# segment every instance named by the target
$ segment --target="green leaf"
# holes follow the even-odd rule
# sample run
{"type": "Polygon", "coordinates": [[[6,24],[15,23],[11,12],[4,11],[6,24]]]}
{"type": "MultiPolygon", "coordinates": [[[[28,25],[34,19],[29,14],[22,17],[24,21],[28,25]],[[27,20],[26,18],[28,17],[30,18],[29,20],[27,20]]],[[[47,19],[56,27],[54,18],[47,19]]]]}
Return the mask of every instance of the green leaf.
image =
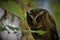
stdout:
{"type": "Polygon", "coordinates": [[[14,31],[15,30],[22,30],[19,28],[7,25],[10,29],[14,31]]]}
{"type": "Polygon", "coordinates": [[[7,29],[3,26],[1,25],[0,25],[0,31],[3,31],[7,29]]]}
{"type": "Polygon", "coordinates": [[[32,30],[27,30],[20,28],[15,28],[11,26],[7,25],[10,29],[14,31],[15,30],[22,30],[22,32],[26,32],[37,33],[40,35],[44,35],[46,32],[47,31],[39,30],[36,31],[32,30]]]}
{"type": "Polygon", "coordinates": [[[36,32],[41,35],[43,35],[47,32],[42,30],[41,30],[37,30],[36,32]]]}
{"type": "Polygon", "coordinates": [[[7,25],[10,29],[14,31],[14,27],[7,25]]]}
{"type": "Polygon", "coordinates": [[[19,17],[23,20],[24,20],[24,15],[23,15],[21,7],[15,2],[13,1],[0,1],[0,6],[4,9],[6,10],[19,17]]]}
{"type": "Polygon", "coordinates": [[[36,31],[32,30],[23,30],[23,32],[26,32],[37,33],[40,35],[44,35],[46,32],[47,31],[39,30],[36,31]]]}
{"type": "Polygon", "coordinates": [[[18,30],[22,30],[19,28],[14,28],[14,29],[18,30]]]}

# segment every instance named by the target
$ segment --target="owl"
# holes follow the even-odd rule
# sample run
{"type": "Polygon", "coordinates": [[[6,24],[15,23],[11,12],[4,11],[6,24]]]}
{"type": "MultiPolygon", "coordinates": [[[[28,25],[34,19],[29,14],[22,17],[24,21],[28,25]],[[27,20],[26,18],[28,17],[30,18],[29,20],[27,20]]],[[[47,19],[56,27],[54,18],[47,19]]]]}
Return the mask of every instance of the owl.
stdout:
{"type": "Polygon", "coordinates": [[[27,17],[27,22],[29,26],[31,29],[32,30],[36,30],[34,31],[38,30],[42,30],[47,32],[43,35],[39,35],[38,33],[32,33],[33,36],[35,40],[59,40],[58,33],[57,32],[56,25],[54,20],[47,10],[45,9],[40,9],[36,8],[38,9],[31,9],[28,13],[27,11],[27,15],[26,19],[27,17]]]}

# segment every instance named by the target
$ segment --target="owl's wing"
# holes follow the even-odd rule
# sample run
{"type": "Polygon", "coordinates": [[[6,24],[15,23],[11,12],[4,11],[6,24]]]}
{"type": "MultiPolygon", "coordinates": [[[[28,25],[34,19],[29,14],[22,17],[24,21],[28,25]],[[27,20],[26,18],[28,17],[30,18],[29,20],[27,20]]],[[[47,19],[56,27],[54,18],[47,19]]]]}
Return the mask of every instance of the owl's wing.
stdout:
{"type": "Polygon", "coordinates": [[[52,27],[50,31],[52,40],[59,40],[58,33],[57,31],[55,22],[51,16],[49,14],[49,19],[52,24],[52,27]]]}

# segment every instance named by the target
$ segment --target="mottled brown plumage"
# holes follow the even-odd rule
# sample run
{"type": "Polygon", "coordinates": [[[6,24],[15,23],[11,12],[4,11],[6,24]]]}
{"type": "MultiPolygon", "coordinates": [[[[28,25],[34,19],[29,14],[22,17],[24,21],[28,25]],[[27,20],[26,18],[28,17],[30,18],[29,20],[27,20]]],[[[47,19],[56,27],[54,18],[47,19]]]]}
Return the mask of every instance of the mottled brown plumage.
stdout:
{"type": "Polygon", "coordinates": [[[34,9],[30,10],[30,12],[27,12],[27,22],[31,29],[32,30],[42,30],[46,31],[46,34],[42,35],[40,35],[36,33],[32,33],[32,34],[35,39],[36,40],[59,40],[58,35],[56,28],[56,26],[55,22],[51,16],[50,14],[49,16],[49,12],[47,10],[43,9],[34,9]]]}

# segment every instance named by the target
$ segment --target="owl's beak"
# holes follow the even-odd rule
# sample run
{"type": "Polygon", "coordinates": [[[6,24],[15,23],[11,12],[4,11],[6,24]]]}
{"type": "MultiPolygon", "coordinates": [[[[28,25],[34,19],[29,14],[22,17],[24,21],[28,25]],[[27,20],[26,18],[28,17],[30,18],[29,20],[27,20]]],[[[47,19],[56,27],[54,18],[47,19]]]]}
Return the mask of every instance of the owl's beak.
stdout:
{"type": "Polygon", "coordinates": [[[33,19],[33,23],[36,24],[37,23],[36,20],[37,19],[33,19]]]}

